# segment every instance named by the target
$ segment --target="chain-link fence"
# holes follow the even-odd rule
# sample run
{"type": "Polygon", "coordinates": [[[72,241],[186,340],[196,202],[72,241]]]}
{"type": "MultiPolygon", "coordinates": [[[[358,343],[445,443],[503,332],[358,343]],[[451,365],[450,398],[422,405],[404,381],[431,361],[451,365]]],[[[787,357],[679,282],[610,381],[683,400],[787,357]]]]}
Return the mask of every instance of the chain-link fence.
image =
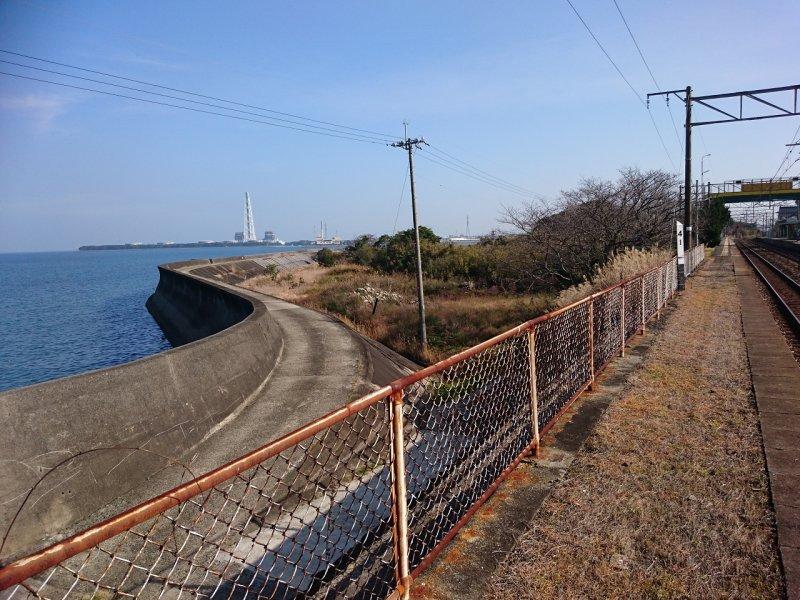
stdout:
{"type": "Polygon", "coordinates": [[[701,244],[685,252],[685,275],[688,277],[705,258],[705,244],[701,244]]]}
{"type": "MultiPolygon", "coordinates": [[[[462,525],[524,456],[536,449],[540,437],[574,399],[594,381],[595,376],[660,309],[677,289],[676,259],[576,303],[523,324],[488,341],[389,385],[241,458],[49,548],[0,569],[0,596],[7,598],[55,598],[100,599],[123,597],[158,598],[382,598],[406,595],[412,578],[427,566],[462,525]]],[[[687,253],[686,264],[694,270],[704,254],[699,248],[687,253]]]]}

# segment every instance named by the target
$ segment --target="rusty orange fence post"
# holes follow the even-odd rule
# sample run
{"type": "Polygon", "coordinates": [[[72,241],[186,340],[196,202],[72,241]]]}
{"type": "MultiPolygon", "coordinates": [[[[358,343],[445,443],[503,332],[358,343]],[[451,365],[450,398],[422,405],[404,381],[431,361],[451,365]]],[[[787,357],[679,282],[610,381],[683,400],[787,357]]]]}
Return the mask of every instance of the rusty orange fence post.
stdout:
{"type": "Polygon", "coordinates": [[[595,378],[594,363],[594,298],[589,299],[588,324],[588,333],[589,353],[588,351],[590,380],[589,389],[593,391],[595,378]]]}
{"type": "Polygon", "coordinates": [[[529,365],[531,415],[532,423],[532,438],[535,445],[535,455],[539,457],[540,451],[540,439],[538,417],[538,400],[535,353],[535,327],[531,326],[528,331],[529,365]]]}
{"type": "Polygon", "coordinates": [[[625,356],[625,304],[625,284],[620,287],[622,292],[621,305],[620,321],[621,325],[621,341],[620,356],[623,357],[625,356]]]}
{"type": "Polygon", "coordinates": [[[405,600],[409,597],[410,583],[410,572],[408,558],[408,523],[406,489],[405,459],[404,452],[403,387],[391,393],[389,404],[391,424],[391,440],[392,444],[391,459],[392,491],[391,497],[392,503],[393,535],[394,541],[393,545],[397,588],[401,598],[405,600]]]}

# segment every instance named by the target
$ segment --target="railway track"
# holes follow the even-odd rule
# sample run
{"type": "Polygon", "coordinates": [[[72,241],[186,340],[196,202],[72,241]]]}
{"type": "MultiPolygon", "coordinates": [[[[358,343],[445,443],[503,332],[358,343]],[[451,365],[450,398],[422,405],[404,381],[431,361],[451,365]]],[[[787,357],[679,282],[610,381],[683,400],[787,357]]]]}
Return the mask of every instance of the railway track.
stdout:
{"type": "Polygon", "coordinates": [[[800,271],[800,261],[795,269],[794,264],[787,265],[784,261],[788,258],[785,253],[778,253],[782,260],[778,261],[771,255],[772,251],[762,247],[757,247],[739,240],[736,243],[740,251],[766,286],[769,291],[786,317],[796,336],[800,339],[800,281],[796,274],[800,271]]]}

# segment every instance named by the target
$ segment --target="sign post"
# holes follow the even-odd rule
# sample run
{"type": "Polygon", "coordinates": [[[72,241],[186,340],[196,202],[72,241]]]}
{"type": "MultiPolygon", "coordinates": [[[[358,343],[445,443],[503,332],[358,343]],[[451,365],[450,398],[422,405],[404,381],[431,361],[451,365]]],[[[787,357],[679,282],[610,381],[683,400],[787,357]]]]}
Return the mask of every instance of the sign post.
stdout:
{"type": "Polygon", "coordinates": [[[680,221],[676,221],[676,234],[677,256],[677,274],[678,278],[677,287],[678,290],[685,290],[685,264],[684,241],[684,226],[680,221]]]}

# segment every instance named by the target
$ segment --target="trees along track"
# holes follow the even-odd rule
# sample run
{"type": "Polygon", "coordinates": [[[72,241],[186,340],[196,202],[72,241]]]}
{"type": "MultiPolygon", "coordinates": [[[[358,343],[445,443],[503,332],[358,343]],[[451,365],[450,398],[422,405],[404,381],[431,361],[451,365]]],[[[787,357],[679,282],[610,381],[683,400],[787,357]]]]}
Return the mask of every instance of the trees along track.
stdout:
{"type": "MultiPolygon", "coordinates": [[[[761,248],[756,250],[754,246],[741,240],[737,240],[736,244],[742,254],[750,264],[769,290],[781,309],[786,315],[796,335],[800,338],[800,285],[796,273],[800,271],[800,262],[795,258],[790,259],[797,263],[797,268],[791,274],[786,267],[779,265],[771,255],[773,251],[761,248]]],[[[780,253],[780,257],[785,261],[789,258],[786,254],[780,253]]]]}

